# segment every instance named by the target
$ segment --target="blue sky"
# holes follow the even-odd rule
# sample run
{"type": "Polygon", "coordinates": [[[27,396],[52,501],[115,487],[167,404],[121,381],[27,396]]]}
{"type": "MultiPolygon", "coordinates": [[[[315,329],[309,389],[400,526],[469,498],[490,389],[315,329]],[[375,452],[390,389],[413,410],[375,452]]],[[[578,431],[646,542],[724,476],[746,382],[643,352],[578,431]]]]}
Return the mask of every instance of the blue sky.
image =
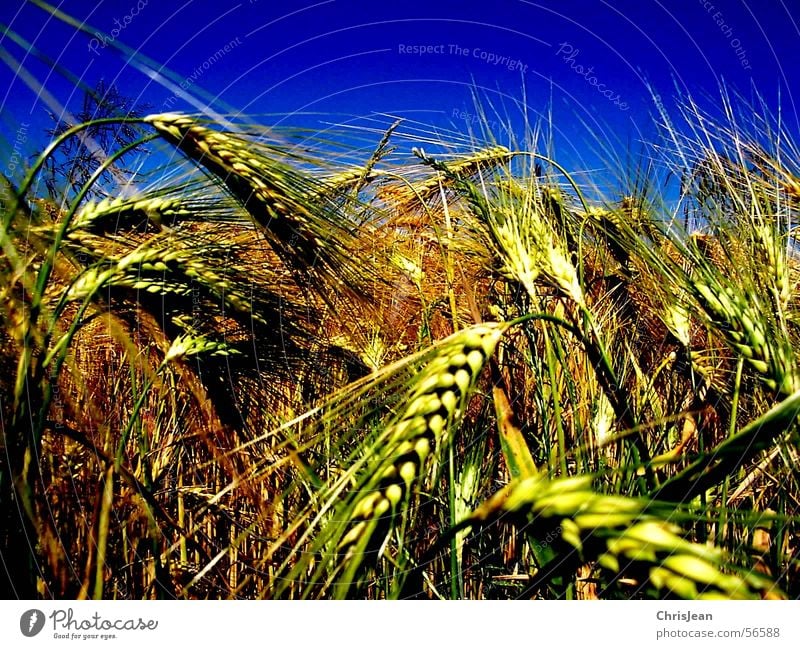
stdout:
{"type": "Polygon", "coordinates": [[[0,41],[0,124],[7,151],[13,144],[14,127],[26,122],[31,137],[47,124],[47,111],[61,105],[72,111],[80,109],[80,92],[41,60],[43,55],[92,86],[101,78],[155,110],[241,111],[263,122],[315,127],[377,113],[387,113],[466,133],[474,118],[476,90],[490,121],[510,119],[513,126],[521,124],[519,108],[524,97],[530,117],[551,111],[557,151],[574,165],[591,167],[599,145],[622,151],[654,138],[652,87],[668,108],[689,93],[713,107],[721,80],[750,100],[756,90],[794,133],[799,131],[798,67],[793,62],[800,43],[800,7],[786,0],[638,0],[443,2],[408,0],[384,3],[343,0],[274,2],[269,1],[147,0],[56,1],[60,10],[84,25],[85,33],[52,17],[31,1],[3,0],[0,20],[9,30],[0,41]],[[163,88],[146,69],[156,69],[174,85],[163,88]],[[50,105],[30,85],[46,87],[50,105]]]}

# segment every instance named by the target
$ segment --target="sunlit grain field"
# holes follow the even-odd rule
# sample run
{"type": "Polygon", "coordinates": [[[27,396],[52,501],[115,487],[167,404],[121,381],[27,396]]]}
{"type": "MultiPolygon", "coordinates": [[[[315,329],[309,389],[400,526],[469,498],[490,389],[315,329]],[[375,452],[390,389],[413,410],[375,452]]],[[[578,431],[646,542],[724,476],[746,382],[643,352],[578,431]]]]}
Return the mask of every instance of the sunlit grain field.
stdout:
{"type": "Polygon", "coordinates": [[[3,178],[0,358],[2,429],[0,576],[5,596],[87,598],[798,598],[798,410],[800,406],[798,271],[794,233],[800,195],[796,148],[777,132],[733,119],[711,124],[688,105],[684,124],[664,132],[665,146],[636,172],[615,169],[622,183],[608,188],[562,166],[538,123],[511,137],[453,134],[449,140],[402,121],[322,141],[245,120],[220,123],[185,114],[114,115],[61,129],[20,179],[3,178]],[[58,161],[106,128],[127,129],[124,144],[66,184],[54,172],[58,161]],[[122,187],[114,173],[125,153],[146,146],[152,161],[143,182],[122,187]]]}

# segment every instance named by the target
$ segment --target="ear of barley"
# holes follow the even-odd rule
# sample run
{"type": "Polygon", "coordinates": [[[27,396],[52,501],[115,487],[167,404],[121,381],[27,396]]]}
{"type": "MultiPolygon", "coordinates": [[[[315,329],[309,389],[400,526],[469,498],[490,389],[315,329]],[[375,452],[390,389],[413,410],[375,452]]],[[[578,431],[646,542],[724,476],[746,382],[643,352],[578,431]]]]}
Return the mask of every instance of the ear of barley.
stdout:
{"type": "Polygon", "coordinates": [[[357,167],[345,170],[333,175],[324,177],[322,181],[324,185],[319,194],[320,197],[340,195],[351,192],[358,189],[362,185],[367,184],[373,181],[378,176],[366,168],[357,167]]]}
{"type": "Polygon", "coordinates": [[[81,230],[95,231],[102,228],[111,227],[115,230],[138,219],[145,218],[157,226],[171,221],[182,216],[187,216],[191,213],[183,207],[181,198],[141,197],[126,199],[104,199],[100,202],[88,204],[81,209],[70,224],[70,231],[81,230]]]}
{"type": "Polygon", "coordinates": [[[163,113],[146,118],[163,137],[193,160],[212,171],[242,203],[258,223],[270,230],[288,233],[288,225],[308,226],[311,219],[306,206],[292,202],[290,189],[297,173],[285,165],[269,160],[254,152],[250,143],[237,137],[202,126],[193,118],[163,113]]]}
{"type": "Polygon", "coordinates": [[[790,303],[792,292],[787,260],[787,250],[778,231],[776,224],[766,223],[762,217],[750,228],[756,242],[757,251],[761,256],[764,263],[764,267],[767,289],[772,296],[776,313],[781,315],[787,313],[790,303]]]}
{"type": "Polygon", "coordinates": [[[676,301],[670,301],[663,305],[661,313],[662,320],[669,330],[681,344],[688,348],[691,343],[691,323],[688,309],[682,304],[676,301]]]}
{"type": "Polygon", "coordinates": [[[331,198],[335,199],[350,198],[356,198],[361,190],[376,179],[379,174],[374,171],[376,166],[392,149],[388,147],[390,139],[402,120],[396,120],[384,133],[376,148],[363,167],[352,168],[333,175],[324,177],[323,181],[324,187],[319,194],[319,198],[331,198]]]}
{"type": "MultiPolygon", "coordinates": [[[[458,525],[457,529],[484,524],[509,515],[526,527],[534,538],[554,530],[560,530],[562,546],[553,563],[561,562],[565,553],[577,552],[582,562],[597,561],[598,565],[609,572],[612,580],[630,573],[643,573],[655,590],[686,598],[708,597],[757,598],[760,591],[774,591],[775,587],[768,579],[756,573],[728,574],[724,571],[726,565],[723,553],[715,548],[685,540],[681,535],[681,528],[668,521],[675,513],[674,505],[621,496],[598,494],[591,489],[591,476],[551,480],[541,474],[512,483],[488,500],[458,525]]],[[[550,568],[543,568],[545,575],[550,568]]]]}
{"type": "Polygon", "coordinates": [[[364,482],[349,503],[335,518],[346,520],[345,526],[334,536],[331,549],[340,554],[344,568],[335,590],[336,597],[346,597],[361,569],[377,560],[391,531],[406,509],[429,456],[440,455],[450,442],[450,430],[463,413],[470,394],[481,371],[507,326],[495,324],[483,324],[458,332],[442,343],[436,355],[421,371],[404,409],[388,429],[385,446],[379,450],[379,460],[372,463],[366,473],[364,482]]]}
{"type": "Polygon", "coordinates": [[[441,186],[451,186],[456,178],[461,179],[471,178],[482,172],[491,168],[508,162],[512,157],[511,152],[504,146],[493,146],[465,155],[452,158],[446,162],[447,174],[436,174],[415,182],[410,185],[390,184],[381,188],[378,193],[382,200],[401,212],[410,209],[414,204],[423,203],[438,195],[441,186]]]}
{"type": "Polygon", "coordinates": [[[158,114],[145,118],[165,139],[197,164],[211,172],[241,204],[256,224],[265,232],[272,247],[291,268],[313,278],[323,276],[336,283],[357,288],[365,282],[370,266],[360,259],[358,246],[349,229],[350,225],[334,203],[314,200],[325,194],[325,184],[269,154],[270,150],[242,136],[207,128],[192,118],[173,114],[158,114]]]}
{"type": "MultiPolygon", "coordinates": [[[[104,288],[110,286],[124,287],[156,294],[188,296],[192,294],[194,283],[203,287],[235,311],[249,313],[253,310],[251,302],[234,282],[224,277],[194,248],[165,247],[155,246],[148,242],[121,256],[99,251],[98,258],[103,260],[102,264],[88,268],[67,290],[66,300],[83,300],[95,295],[104,288]]],[[[75,232],[72,238],[77,241],[85,241],[91,245],[92,239],[87,240],[80,232],[75,232]]],[[[261,322],[259,314],[253,313],[251,317],[261,322]]]]}
{"type": "Polygon", "coordinates": [[[180,335],[173,340],[165,356],[164,363],[171,363],[188,357],[205,354],[205,355],[228,356],[239,352],[219,341],[214,341],[202,336],[192,335],[180,335]]]}
{"type": "Polygon", "coordinates": [[[800,373],[797,368],[793,349],[783,335],[770,327],[764,316],[765,311],[760,299],[753,293],[724,279],[719,275],[708,271],[706,275],[690,279],[691,289],[713,325],[723,333],[731,347],[742,355],[769,388],[780,395],[787,396],[800,389],[800,373]]]}
{"type": "Polygon", "coordinates": [[[537,293],[535,283],[541,277],[577,304],[582,306],[585,299],[576,270],[564,248],[561,238],[543,215],[543,206],[535,200],[516,201],[507,196],[494,199],[498,204],[485,211],[484,219],[490,236],[490,243],[501,263],[506,276],[519,282],[535,300],[537,293]]]}
{"type": "MultiPolygon", "coordinates": [[[[517,183],[504,182],[504,174],[493,181],[491,189],[482,183],[480,188],[461,170],[449,163],[439,161],[418,152],[424,162],[440,172],[463,191],[475,214],[487,229],[489,247],[494,250],[500,263],[501,273],[519,282],[535,301],[537,294],[535,283],[542,276],[556,288],[581,306],[585,305],[585,297],[578,276],[577,270],[571,262],[560,235],[546,216],[545,200],[552,205],[560,205],[552,193],[535,191],[537,187],[531,183],[524,192],[520,191],[517,183]]],[[[512,154],[501,146],[498,153],[503,161],[511,160],[512,154]]]]}

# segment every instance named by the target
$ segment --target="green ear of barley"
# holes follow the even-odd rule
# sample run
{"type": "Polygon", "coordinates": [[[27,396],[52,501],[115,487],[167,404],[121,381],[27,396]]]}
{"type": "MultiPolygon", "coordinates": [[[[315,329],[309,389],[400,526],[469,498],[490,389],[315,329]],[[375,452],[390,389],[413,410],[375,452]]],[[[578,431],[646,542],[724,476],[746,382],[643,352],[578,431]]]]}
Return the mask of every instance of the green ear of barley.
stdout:
{"type": "Polygon", "coordinates": [[[199,355],[228,356],[238,352],[222,342],[211,340],[203,336],[181,335],[174,339],[169,348],[165,356],[164,363],[170,363],[190,357],[199,355]]]}
{"type": "Polygon", "coordinates": [[[348,504],[337,513],[336,518],[347,522],[332,540],[328,551],[339,556],[344,569],[335,587],[335,597],[346,597],[361,570],[377,560],[391,533],[404,513],[423,473],[426,460],[433,454],[440,456],[450,442],[449,431],[462,415],[471,391],[488,357],[492,355],[499,339],[505,330],[505,325],[484,324],[458,332],[445,341],[439,352],[421,371],[404,409],[387,430],[385,448],[379,449],[380,457],[366,471],[366,480],[348,504]]]}
{"type": "MultiPolygon", "coordinates": [[[[128,253],[119,257],[109,254],[102,255],[105,264],[89,268],[71,285],[66,294],[67,300],[83,300],[96,295],[105,287],[118,286],[160,295],[175,295],[188,296],[192,294],[194,283],[205,288],[235,311],[248,313],[252,311],[251,302],[233,282],[223,276],[193,249],[155,246],[145,243],[128,253]]],[[[75,233],[74,237],[77,242],[87,241],[75,233]]],[[[259,315],[253,312],[252,317],[260,321],[259,315]]]]}
{"type": "MultiPolygon", "coordinates": [[[[570,260],[561,235],[547,217],[546,199],[550,206],[556,205],[560,208],[559,200],[546,191],[541,191],[531,180],[522,192],[517,182],[507,182],[507,175],[500,170],[490,186],[469,181],[469,175],[451,162],[446,163],[427,157],[422,151],[419,156],[435,169],[444,172],[444,177],[453,182],[464,192],[476,216],[485,227],[489,246],[495,252],[503,275],[520,283],[535,301],[537,297],[536,283],[541,277],[579,305],[584,305],[585,298],[577,270],[570,260]]],[[[507,149],[500,147],[496,154],[501,162],[508,162],[513,156],[507,149]]]]}
{"type": "MultiPolygon", "coordinates": [[[[535,539],[538,531],[557,529],[561,531],[561,543],[570,551],[579,553],[582,561],[596,561],[600,567],[610,572],[613,580],[621,576],[620,571],[645,574],[648,581],[658,591],[685,598],[719,596],[732,599],[757,598],[760,591],[773,591],[774,587],[766,578],[752,573],[740,575],[724,573],[724,554],[716,548],[684,540],[679,527],[668,520],[675,510],[671,504],[612,495],[599,494],[591,490],[591,476],[554,480],[538,475],[512,483],[488,500],[458,525],[458,529],[483,524],[510,515],[524,524],[535,539]]],[[[557,556],[553,562],[557,563],[562,560],[557,556]]]]}
{"type": "Polygon", "coordinates": [[[790,395],[800,388],[800,372],[796,365],[793,349],[781,332],[774,331],[764,317],[764,309],[759,299],[752,293],[732,284],[708,270],[706,278],[691,280],[691,286],[696,298],[706,312],[712,324],[724,334],[731,347],[740,354],[771,390],[782,396],[790,395]]]}
{"type": "Polygon", "coordinates": [[[171,222],[180,217],[190,216],[190,212],[184,207],[180,198],[159,198],[135,197],[128,199],[105,199],[97,203],[91,203],[83,207],[71,222],[70,227],[71,232],[77,230],[98,231],[104,229],[116,230],[123,229],[130,225],[137,225],[136,221],[143,218],[156,226],[171,222]]]}

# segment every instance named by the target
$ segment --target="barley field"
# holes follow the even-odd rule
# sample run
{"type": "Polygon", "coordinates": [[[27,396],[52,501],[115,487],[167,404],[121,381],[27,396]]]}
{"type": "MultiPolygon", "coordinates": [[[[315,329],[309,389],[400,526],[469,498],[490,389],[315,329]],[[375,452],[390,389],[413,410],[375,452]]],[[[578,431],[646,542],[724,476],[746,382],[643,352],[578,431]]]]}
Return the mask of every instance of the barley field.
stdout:
{"type": "Polygon", "coordinates": [[[127,599],[791,599],[800,597],[800,292],[796,217],[800,218],[800,155],[791,137],[770,113],[720,91],[720,115],[712,119],[689,99],[681,103],[681,123],[655,114],[659,139],[635,167],[613,163],[595,176],[567,167],[549,135],[554,125],[537,121],[502,128],[484,115],[474,132],[443,131],[414,120],[392,120],[318,134],[239,114],[215,118],[187,112],[135,112],[108,105],[113,88],[88,90],[85,119],[52,129],[36,157],[0,179],[0,595],[6,598],[127,599]],[[133,184],[123,171],[131,155],[147,154],[133,184]],[[93,147],[97,141],[113,144],[101,157],[93,147]]]}
{"type": "MultiPolygon", "coordinates": [[[[395,31],[365,9],[360,27],[381,26],[380,49],[310,60],[300,52],[306,33],[290,33],[293,14],[357,41],[338,21],[345,5],[322,2],[269,20],[269,3],[240,3],[235,30],[208,31],[201,3],[166,23],[148,2],[103,8],[94,23],[120,26],[106,33],[42,0],[20,2],[30,24],[0,15],[0,60],[49,112],[37,115],[20,99],[2,100],[0,204],[0,598],[127,600],[204,599],[497,600],[800,599],[800,261],[794,217],[800,218],[800,148],[784,113],[755,92],[755,78],[769,67],[735,7],[687,11],[688,22],[731,58],[725,71],[752,72],[750,99],[720,81],[712,99],[661,95],[646,81],[648,115],[616,60],[579,31],[529,32],[463,31],[458,44],[431,41],[424,21],[393,14],[395,31]],[[415,109],[401,116],[359,105],[359,116],[305,112],[261,113],[211,97],[200,85],[236,74],[258,44],[261,60],[239,77],[260,90],[272,72],[256,68],[281,53],[262,49],[275,22],[304,72],[346,61],[350,86],[368,86],[370,68],[403,68],[380,92],[412,70],[460,70],[520,75],[520,92],[492,94],[473,77],[470,107],[449,105],[450,126],[427,121],[415,109]],[[533,72],[586,100],[574,123],[604,114],[612,125],[580,145],[554,94],[545,110],[528,110],[527,83],[541,93],[533,72]],[[163,28],[192,51],[192,74],[182,77],[124,43],[138,35],[165,41],[163,28]],[[49,52],[47,38],[28,40],[33,18],[51,19],[88,49],[49,52]],[[123,85],[132,68],[154,82],[134,98],[123,85]],[[128,59],[114,81],[104,81],[114,55],[128,59]],[[639,139],[619,153],[628,118],[639,139]],[[525,48],[514,49],[511,34],[525,36],[525,48]],[[196,36],[212,49],[191,49],[196,36]],[[145,102],[173,92],[161,105],[145,102]]],[[[449,27],[474,24],[467,2],[449,27]]],[[[646,69],[656,58],[638,54],[626,62],[646,69]]],[[[635,37],[616,28],[612,49],[635,37]]],[[[289,66],[273,89],[298,77],[289,66]]],[[[295,95],[302,105],[314,76],[295,95]]]]}

